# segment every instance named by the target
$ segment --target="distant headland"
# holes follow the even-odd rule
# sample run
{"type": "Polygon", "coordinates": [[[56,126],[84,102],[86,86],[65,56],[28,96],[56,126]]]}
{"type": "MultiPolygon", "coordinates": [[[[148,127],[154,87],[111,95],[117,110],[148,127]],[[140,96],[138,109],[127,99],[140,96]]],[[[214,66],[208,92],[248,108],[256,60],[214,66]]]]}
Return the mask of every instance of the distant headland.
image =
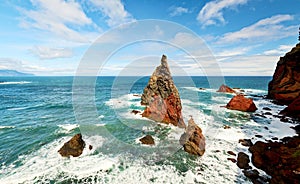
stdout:
{"type": "Polygon", "coordinates": [[[14,70],[0,70],[0,76],[34,76],[34,74],[29,73],[25,73],[14,70]]]}

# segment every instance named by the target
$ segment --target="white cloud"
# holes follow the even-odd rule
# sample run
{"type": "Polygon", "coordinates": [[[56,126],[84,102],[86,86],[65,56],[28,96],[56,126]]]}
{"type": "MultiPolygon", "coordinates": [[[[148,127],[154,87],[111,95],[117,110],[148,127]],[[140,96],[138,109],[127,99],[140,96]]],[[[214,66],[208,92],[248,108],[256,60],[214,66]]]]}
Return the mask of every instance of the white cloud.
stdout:
{"type": "Polygon", "coordinates": [[[277,56],[282,55],[286,53],[291,50],[292,47],[293,49],[293,45],[281,45],[276,49],[268,50],[263,53],[266,55],[273,55],[277,56]]]}
{"type": "Polygon", "coordinates": [[[172,6],[171,8],[170,6],[169,12],[170,10],[170,14],[168,14],[172,17],[177,16],[179,16],[185,13],[189,13],[189,12],[188,8],[180,7],[176,7],[172,6]]]}
{"type": "Polygon", "coordinates": [[[253,55],[249,56],[240,56],[228,58],[224,60],[220,61],[220,59],[218,59],[223,75],[228,76],[272,76],[278,60],[278,56],[272,56],[256,55],[253,55]]]}
{"type": "Polygon", "coordinates": [[[235,8],[239,5],[241,5],[246,4],[248,0],[216,0],[206,3],[204,6],[200,11],[197,18],[198,21],[203,24],[203,27],[210,25],[212,25],[225,24],[226,22],[223,16],[223,12],[221,12],[225,9],[231,8],[235,8]]]}
{"type": "Polygon", "coordinates": [[[21,18],[20,26],[27,28],[33,28],[46,31],[54,34],[66,40],[78,42],[87,42],[89,41],[85,35],[81,32],[76,31],[75,27],[77,28],[89,25],[90,26],[95,26],[90,18],[88,18],[82,9],[79,3],[73,1],[55,0],[48,1],[40,0],[31,0],[32,6],[33,4],[34,9],[30,10],[22,9],[24,8],[19,8],[20,12],[25,16],[21,18]]]}
{"type": "Polygon", "coordinates": [[[41,59],[49,59],[64,58],[68,58],[73,56],[73,53],[71,49],[65,48],[52,48],[45,46],[35,46],[34,48],[30,50],[34,55],[41,59]]]}
{"type": "Polygon", "coordinates": [[[131,15],[131,14],[126,11],[123,4],[122,4],[121,0],[91,0],[92,4],[98,8],[104,16],[105,16],[109,19],[106,20],[108,25],[111,27],[119,25],[123,23],[134,21],[134,20],[131,15]]]}
{"type": "Polygon", "coordinates": [[[297,26],[287,26],[282,24],[282,22],[293,20],[293,16],[289,15],[276,15],[269,18],[263,19],[247,27],[245,27],[238,31],[234,32],[230,32],[225,34],[219,39],[218,43],[233,43],[235,42],[248,40],[249,41],[263,41],[275,39],[279,39],[294,35],[295,35],[294,31],[297,31],[297,26]]]}
{"type": "Polygon", "coordinates": [[[74,75],[75,69],[73,66],[69,67],[58,65],[55,69],[54,67],[42,66],[39,64],[35,64],[31,61],[32,62],[29,61],[21,60],[13,58],[0,58],[0,69],[15,70],[19,71],[20,72],[31,73],[37,75],[43,76],[44,75],[48,76],[53,75],[51,76],[68,75],[74,75]]]}

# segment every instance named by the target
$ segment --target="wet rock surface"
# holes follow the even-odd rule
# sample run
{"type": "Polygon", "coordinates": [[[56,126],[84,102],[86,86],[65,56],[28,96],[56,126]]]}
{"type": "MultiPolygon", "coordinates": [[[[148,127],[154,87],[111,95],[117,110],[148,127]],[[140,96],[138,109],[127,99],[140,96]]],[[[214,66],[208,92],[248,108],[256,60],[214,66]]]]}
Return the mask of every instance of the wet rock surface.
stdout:
{"type": "Polygon", "coordinates": [[[85,142],[83,141],[82,136],[81,134],[76,134],[67,142],[62,146],[58,152],[59,152],[61,156],[66,157],[71,157],[69,156],[77,157],[81,155],[85,146],[85,142]]]}

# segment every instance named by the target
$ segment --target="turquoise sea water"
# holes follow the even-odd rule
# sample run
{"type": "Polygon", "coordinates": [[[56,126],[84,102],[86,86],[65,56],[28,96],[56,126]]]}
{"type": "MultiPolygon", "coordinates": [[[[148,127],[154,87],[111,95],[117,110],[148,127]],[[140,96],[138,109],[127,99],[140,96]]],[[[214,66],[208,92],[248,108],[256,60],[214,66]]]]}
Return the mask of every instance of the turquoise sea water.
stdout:
{"type": "MultiPolygon", "coordinates": [[[[263,135],[263,138],[255,138],[253,142],[270,138],[275,136],[280,138],[285,136],[295,134],[288,123],[284,124],[272,116],[264,118],[248,113],[228,110],[222,107],[232,98],[231,94],[216,93],[217,87],[223,79],[219,80],[203,77],[173,77],[181,96],[185,123],[192,116],[197,124],[202,128],[207,140],[207,149],[204,157],[196,157],[189,155],[182,150],[178,144],[178,140],[182,132],[179,128],[156,123],[131,113],[133,109],[142,111],[144,107],[140,105],[140,96],[148,81],[149,77],[98,77],[93,84],[93,78],[82,78],[79,83],[73,84],[73,77],[0,77],[0,178],[0,183],[221,183],[250,183],[233,162],[226,160],[233,157],[225,152],[230,151],[238,152],[243,151],[247,152],[247,148],[238,145],[238,138],[250,138],[257,134],[263,135]],[[63,144],[75,134],[81,132],[86,143],[93,146],[92,150],[85,149],[83,154],[77,158],[63,158],[56,152],[63,144]],[[141,146],[138,139],[147,134],[152,134],[156,142],[155,146],[141,146]],[[224,129],[223,125],[230,125],[230,129],[224,129]]],[[[258,108],[257,113],[263,112],[262,107],[268,107],[272,109],[272,114],[276,114],[285,107],[275,105],[269,100],[262,97],[267,94],[267,85],[272,77],[225,77],[224,82],[231,87],[241,88],[247,96],[253,98],[258,108]]]]}

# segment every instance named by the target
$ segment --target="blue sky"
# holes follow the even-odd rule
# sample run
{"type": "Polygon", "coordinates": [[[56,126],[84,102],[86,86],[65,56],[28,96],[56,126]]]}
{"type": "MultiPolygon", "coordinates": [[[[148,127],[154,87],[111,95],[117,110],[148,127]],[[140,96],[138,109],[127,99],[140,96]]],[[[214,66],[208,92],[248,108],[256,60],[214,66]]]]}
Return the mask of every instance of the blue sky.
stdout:
{"type": "MultiPolygon", "coordinates": [[[[95,42],[103,43],[100,48],[114,46],[113,43],[125,38],[134,38],[138,32],[130,31],[127,34],[126,30],[132,30],[133,25],[121,25],[131,22],[138,23],[146,19],[154,19],[148,26],[144,26],[139,34],[144,34],[143,39],[152,38],[157,38],[155,42],[151,41],[145,41],[126,45],[121,49],[117,49],[111,57],[101,66],[97,70],[99,75],[145,75],[154,70],[154,66],[158,65],[161,54],[167,54],[170,62],[172,72],[176,74],[176,68],[182,70],[189,75],[202,75],[215,73],[210,69],[217,67],[211,63],[218,64],[222,75],[272,75],[279,57],[292,48],[298,41],[298,29],[300,25],[300,0],[213,0],[209,1],[195,0],[179,1],[145,0],[67,0],[4,0],[0,5],[0,37],[1,41],[0,64],[0,69],[10,69],[42,75],[76,75],[79,66],[85,62],[86,52],[92,48],[96,48],[95,42]],[[194,48],[189,55],[174,47],[159,41],[182,44],[189,44],[190,48],[194,48]],[[130,70],[139,64],[138,70],[130,70]],[[200,66],[195,63],[195,59],[200,62],[200,66]],[[201,40],[195,39],[195,33],[201,40]],[[103,35],[108,35],[105,41],[103,35]],[[174,22],[177,26],[171,27],[174,22]],[[188,29],[192,32],[182,30],[188,29]],[[145,69],[140,69],[141,65],[145,69]]],[[[96,62],[103,62],[98,57],[88,57],[96,62]]]]}

